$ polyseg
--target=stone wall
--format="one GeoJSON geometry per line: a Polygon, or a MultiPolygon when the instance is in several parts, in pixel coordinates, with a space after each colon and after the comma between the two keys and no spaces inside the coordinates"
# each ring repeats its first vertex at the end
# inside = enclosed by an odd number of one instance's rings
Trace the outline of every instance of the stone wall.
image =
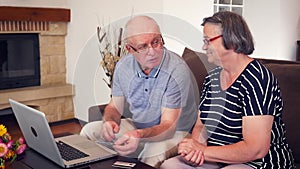
{"type": "Polygon", "coordinates": [[[61,23],[50,23],[49,25],[49,29],[48,31],[44,31],[39,34],[40,48],[40,60],[41,68],[40,66],[41,74],[41,85],[46,85],[65,84],[66,82],[66,67],[65,44],[65,37],[67,33],[67,23],[61,23]]]}

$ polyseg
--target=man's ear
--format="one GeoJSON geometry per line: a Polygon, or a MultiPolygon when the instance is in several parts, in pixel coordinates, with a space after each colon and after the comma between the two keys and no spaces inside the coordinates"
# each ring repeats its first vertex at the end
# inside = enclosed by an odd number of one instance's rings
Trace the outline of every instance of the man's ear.
{"type": "Polygon", "coordinates": [[[131,49],[130,45],[126,44],[125,47],[128,52],[132,54],[133,52],[132,47],[131,49]]]}
{"type": "Polygon", "coordinates": [[[127,44],[126,43],[125,47],[128,51],[129,53],[131,49],[129,45],[127,44]]]}

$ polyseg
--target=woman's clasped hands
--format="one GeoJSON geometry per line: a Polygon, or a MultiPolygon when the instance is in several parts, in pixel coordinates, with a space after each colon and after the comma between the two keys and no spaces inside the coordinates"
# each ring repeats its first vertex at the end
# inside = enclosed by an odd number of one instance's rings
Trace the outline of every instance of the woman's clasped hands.
{"type": "Polygon", "coordinates": [[[196,140],[192,138],[184,138],[178,145],[178,154],[180,154],[182,158],[185,162],[186,163],[192,166],[201,166],[204,162],[204,151],[206,147],[206,146],[200,143],[196,140]]]}

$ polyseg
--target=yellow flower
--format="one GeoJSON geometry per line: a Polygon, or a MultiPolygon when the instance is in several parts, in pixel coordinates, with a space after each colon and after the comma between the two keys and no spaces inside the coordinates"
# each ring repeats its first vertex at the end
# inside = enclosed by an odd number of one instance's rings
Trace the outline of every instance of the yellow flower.
{"type": "Polygon", "coordinates": [[[0,127],[0,137],[1,137],[8,132],[7,131],[7,130],[5,126],[1,124],[0,127]]]}
{"type": "Polygon", "coordinates": [[[4,160],[10,160],[14,158],[15,158],[16,154],[13,150],[8,150],[5,156],[4,155],[4,160]]]}

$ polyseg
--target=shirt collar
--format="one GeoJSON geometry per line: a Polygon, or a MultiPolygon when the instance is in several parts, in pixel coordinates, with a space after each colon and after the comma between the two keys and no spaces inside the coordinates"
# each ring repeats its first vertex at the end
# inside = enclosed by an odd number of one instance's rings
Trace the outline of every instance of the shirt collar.
{"type": "Polygon", "coordinates": [[[166,56],[165,57],[166,53],[164,48],[163,52],[163,56],[161,61],[159,65],[153,68],[149,74],[150,75],[145,75],[142,70],[141,70],[139,66],[137,67],[139,67],[137,71],[137,74],[139,78],[145,78],[147,77],[152,78],[156,78],[158,75],[161,69],[161,68],[166,56]]]}

